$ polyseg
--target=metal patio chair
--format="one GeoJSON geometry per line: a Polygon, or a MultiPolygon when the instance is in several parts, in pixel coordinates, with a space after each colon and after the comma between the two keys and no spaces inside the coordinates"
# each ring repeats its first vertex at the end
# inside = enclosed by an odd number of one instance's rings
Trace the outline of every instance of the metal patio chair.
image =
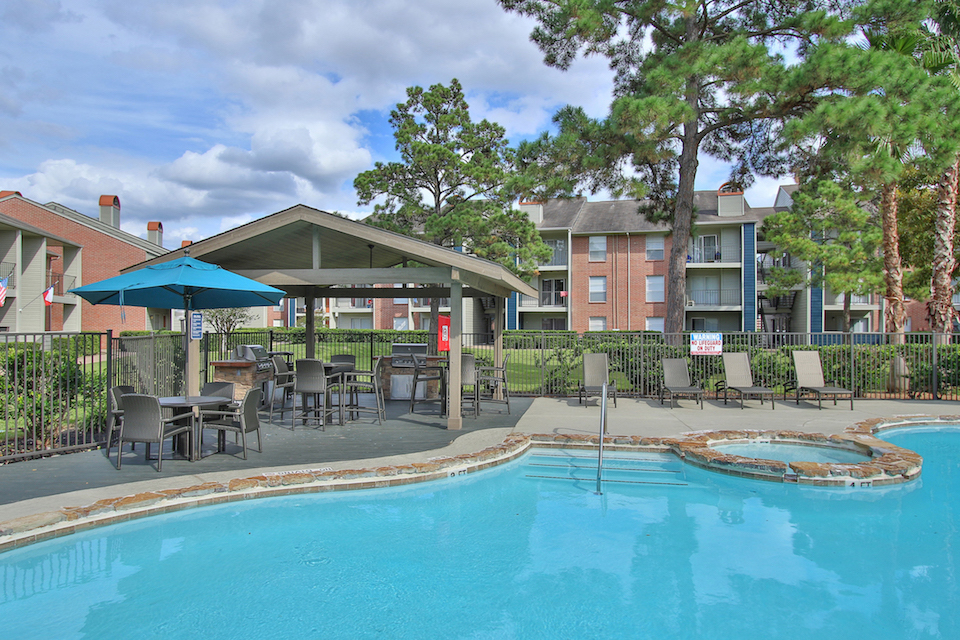
{"type": "Polygon", "coordinates": [[[382,381],[383,357],[376,357],[373,370],[354,370],[344,374],[344,393],[349,400],[345,410],[351,414],[357,413],[376,413],[379,425],[386,420],[385,407],[382,388],[382,381]],[[375,407],[364,407],[359,400],[360,392],[371,392],[374,396],[375,407]]]}
{"type": "MultiPolygon", "coordinates": [[[[279,389],[281,393],[280,407],[279,409],[281,421],[283,419],[284,409],[288,397],[292,399],[295,406],[294,391],[296,372],[290,369],[285,360],[279,355],[274,355],[272,358],[274,369],[274,384],[271,393],[269,413],[270,420],[272,421],[274,414],[274,408],[276,393],[279,389]]],[[[290,412],[295,413],[293,407],[290,412]]]]}
{"type": "Polygon", "coordinates": [[[837,398],[841,396],[850,396],[850,409],[853,410],[853,391],[835,385],[835,381],[830,380],[828,385],[824,380],[821,359],[818,351],[793,350],[792,355],[797,375],[796,392],[796,402],[799,406],[801,394],[808,393],[816,396],[818,403],[818,410],[822,410],[822,400],[824,396],[832,397],[834,405],[837,406],[837,398]]]}
{"type": "Polygon", "coordinates": [[[759,396],[762,406],[765,396],[770,396],[770,401],[773,409],[775,409],[774,394],[773,390],[769,388],[755,385],[752,374],[747,352],[722,352],[725,379],[717,384],[718,390],[722,389],[724,398],[724,404],[727,404],[728,391],[735,391],[739,394],[741,409],[743,409],[744,396],[759,396]]]}
{"type": "Polygon", "coordinates": [[[214,429],[218,431],[218,445],[222,444],[224,432],[233,432],[239,435],[241,441],[243,460],[247,459],[246,433],[257,432],[258,452],[262,453],[262,439],[258,411],[262,398],[262,391],[258,388],[251,388],[246,394],[240,405],[231,409],[221,410],[200,410],[200,417],[199,440],[202,444],[204,429],[214,429]]]}
{"type": "Polygon", "coordinates": [[[157,472],[162,470],[163,441],[185,433],[193,445],[194,416],[193,412],[177,414],[169,418],[164,418],[158,397],[142,394],[124,394],[122,398],[124,415],[121,423],[118,446],[117,470],[121,470],[122,460],[122,446],[124,442],[145,442],[145,459],[149,460],[150,444],[159,443],[157,472]]]}
{"type": "Polygon", "coordinates": [[[609,372],[608,357],[606,353],[583,353],[583,376],[579,388],[579,401],[582,405],[585,398],[589,399],[591,395],[600,396],[603,392],[603,385],[607,383],[608,397],[612,397],[615,408],[617,404],[617,396],[616,381],[610,379],[609,372]]]}
{"type": "Polygon", "coordinates": [[[659,395],[660,405],[664,403],[664,397],[668,395],[671,409],[674,405],[674,398],[678,396],[685,397],[693,397],[700,405],[701,411],[703,407],[703,396],[704,392],[702,388],[691,383],[687,361],[683,358],[662,358],[662,364],[664,379],[659,395]]]}
{"type": "Polygon", "coordinates": [[[481,401],[486,402],[502,403],[506,405],[508,416],[510,413],[510,402],[508,385],[507,380],[507,364],[511,354],[506,354],[503,359],[502,366],[481,366],[477,367],[477,378],[480,385],[490,390],[490,395],[479,398],[481,401]]]}
{"type": "Polygon", "coordinates": [[[331,383],[336,384],[340,377],[339,373],[334,376],[327,376],[323,361],[311,359],[296,360],[296,374],[293,393],[301,397],[301,413],[294,413],[291,429],[295,428],[296,419],[302,419],[304,424],[309,420],[319,420],[321,431],[325,429],[328,417],[338,413],[341,425],[343,421],[343,407],[342,403],[343,393],[339,394],[337,407],[332,406],[331,396],[329,392],[331,383]],[[312,396],[314,400],[314,408],[310,409],[308,400],[312,396]]]}

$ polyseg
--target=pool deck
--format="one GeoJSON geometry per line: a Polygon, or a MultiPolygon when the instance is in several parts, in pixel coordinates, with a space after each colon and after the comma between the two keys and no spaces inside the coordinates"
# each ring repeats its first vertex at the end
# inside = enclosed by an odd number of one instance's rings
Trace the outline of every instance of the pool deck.
{"type": "MultiPolygon", "coordinates": [[[[599,408],[595,398],[580,406],[576,398],[513,398],[511,415],[506,414],[502,405],[484,405],[480,419],[464,416],[462,431],[447,431],[435,407],[418,407],[416,415],[408,413],[406,402],[388,402],[388,419],[381,427],[369,416],[342,426],[329,424],[323,432],[311,427],[290,429],[290,419],[263,424],[264,452],[249,451],[246,462],[239,455],[239,448],[230,443],[226,453],[213,455],[196,462],[165,458],[162,472],[144,461],[142,444],[135,453],[125,448],[123,469],[116,471],[116,449],[108,460],[103,450],[56,456],[0,465],[0,523],[67,508],[90,505],[98,501],[149,492],[181,489],[207,483],[220,483],[272,473],[322,469],[335,471],[429,462],[435,459],[473,453],[502,443],[510,434],[597,435],[599,427],[599,408]]],[[[951,401],[881,400],[857,400],[852,412],[848,402],[826,403],[821,411],[809,402],[776,401],[776,409],[751,399],[741,411],[738,402],[707,400],[702,410],[691,400],[680,400],[675,408],[660,405],[655,399],[619,398],[617,407],[609,407],[607,434],[622,436],[670,437],[697,431],[736,430],[790,430],[831,435],[868,420],[923,416],[935,417],[960,415],[960,404],[951,401]]],[[[209,431],[205,444],[208,448],[215,437],[209,431]]]]}

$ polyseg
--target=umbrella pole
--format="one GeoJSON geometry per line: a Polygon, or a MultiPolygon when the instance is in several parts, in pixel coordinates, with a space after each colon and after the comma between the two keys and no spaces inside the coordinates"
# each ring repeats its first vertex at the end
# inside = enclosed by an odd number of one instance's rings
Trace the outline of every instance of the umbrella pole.
{"type": "Polygon", "coordinates": [[[188,396],[200,394],[200,344],[201,340],[196,340],[192,338],[192,314],[190,297],[184,295],[184,306],[186,321],[186,338],[187,342],[186,361],[185,366],[186,370],[185,383],[185,390],[184,394],[188,396]]]}

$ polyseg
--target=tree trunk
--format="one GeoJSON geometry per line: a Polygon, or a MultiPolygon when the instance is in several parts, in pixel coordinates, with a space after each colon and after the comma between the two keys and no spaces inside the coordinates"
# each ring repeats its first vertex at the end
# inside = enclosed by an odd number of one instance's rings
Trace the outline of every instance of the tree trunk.
{"type": "Polygon", "coordinates": [[[844,293],[843,314],[843,327],[842,329],[844,333],[850,333],[852,324],[851,312],[852,298],[853,294],[849,292],[844,293]]]}
{"type": "Polygon", "coordinates": [[[899,334],[902,339],[906,316],[904,304],[902,266],[899,248],[897,183],[884,183],[881,190],[881,208],[883,235],[884,278],[886,287],[885,324],[885,331],[890,334],[899,334]]]}
{"type": "MultiPolygon", "coordinates": [[[[692,227],[693,215],[694,187],[698,164],[699,130],[699,78],[692,77],[687,81],[686,100],[692,113],[684,124],[680,159],[678,191],[672,227],[672,243],[668,268],[668,281],[666,303],[665,334],[679,334],[684,331],[686,278],[686,263],[688,255],[688,244],[692,227]]],[[[692,42],[696,40],[697,17],[695,12],[686,19],[687,39],[692,42]]]]}
{"type": "Polygon", "coordinates": [[[930,305],[931,329],[934,333],[951,334],[954,312],[952,302],[953,287],[952,276],[955,267],[954,244],[958,182],[960,171],[960,157],[940,176],[937,193],[938,199],[935,226],[930,305]]]}

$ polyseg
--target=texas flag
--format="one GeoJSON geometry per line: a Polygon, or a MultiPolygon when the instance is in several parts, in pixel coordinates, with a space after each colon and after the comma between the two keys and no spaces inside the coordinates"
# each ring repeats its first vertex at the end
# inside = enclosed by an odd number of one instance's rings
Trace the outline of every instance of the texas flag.
{"type": "Polygon", "coordinates": [[[43,292],[43,298],[46,306],[51,306],[53,303],[54,288],[55,287],[51,286],[43,292]]]}
{"type": "Polygon", "coordinates": [[[8,290],[8,278],[0,279],[0,307],[2,307],[5,303],[6,298],[8,290]]]}

